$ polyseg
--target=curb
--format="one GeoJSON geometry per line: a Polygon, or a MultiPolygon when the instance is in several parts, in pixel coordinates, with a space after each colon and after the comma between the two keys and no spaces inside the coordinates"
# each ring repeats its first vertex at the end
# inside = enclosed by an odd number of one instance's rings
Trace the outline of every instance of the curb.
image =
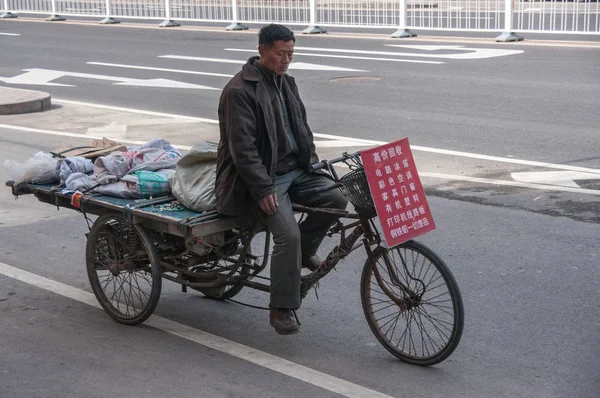
{"type": "Polygon", "coordinates": [[[20,89],[16,89],[4,87],[0,87],[0,115],[20,114],[45,111],[51,109],[51,97],[49,93],[37,91],[20,89]]]}

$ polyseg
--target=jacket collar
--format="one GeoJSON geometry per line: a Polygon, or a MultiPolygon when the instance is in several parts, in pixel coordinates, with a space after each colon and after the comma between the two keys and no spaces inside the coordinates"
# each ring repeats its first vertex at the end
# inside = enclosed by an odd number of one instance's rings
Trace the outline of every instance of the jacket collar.
{"type": "Polygon", "coordinates": [[[247,62],[242,68],[242,76],[245,80],[250,81],[257,82],[264,77],[256,70],[254,64],[261,58],[258,56],[254,56],[249,58],[247,62]]]}
{"type": "Polygon", "coordinates": [[[274,72],[272,72],[267,69],[259,64],[258,62],[260,58],[259,56],[253,56],[248,59],[247,63],[243,66],[242,71],[243,71],[242,75],[245,80],[257,82],[264,77],[268,78],[272,81],[276,81],[277,77],[274,72]]]}

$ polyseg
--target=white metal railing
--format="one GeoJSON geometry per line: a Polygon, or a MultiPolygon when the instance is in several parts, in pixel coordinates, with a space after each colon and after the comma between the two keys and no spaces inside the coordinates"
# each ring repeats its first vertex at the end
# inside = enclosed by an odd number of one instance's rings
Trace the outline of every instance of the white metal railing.
{"type": "Polygon", "coordinates": [[[308,25],[310,21],[310,0],[238,0],[237,3],[240,22],[253,23],[279,23],[291,25],[308,25]]]}
{"type": "Polygon", "coordinates": [[[232,0],[170,0],[171,14],[171,18],[181,20],[188,20],[214,22],[229,21],[233,21],[232,8],[232,0]]]}
{"type": "Polygon", "coordinates": [[[399,21],[399,14],[400,0],[317,0],[317,24],[324,26],[335,26],[346,27],[344,26],[379,28],[383,27],[390,28],[398,27],[399,21]]]}
{"type": "MultiPolygon", "coordinates": [[[[290,25],[308,25],[307,33],[318,32],[315,26],[362,28],[395,28],[407,32],[411,29],[457,31],[502,31],[505,35],[514,32],[551,32],[600,34],[600,0],[376,0],[0,0],[0,5],[5,15],[11,13],[65,15],[95,17],[99,16],[135,19],[186,20],[231,23],[280,23],[290,25]]],[[[163,22],[162,26],[171,26],[163,22]]]]}
{"type": "Polygon", "coordinates": [[[517,31],[542,32],[571,32],[575,33],[580,32],[600,32],[600,1],[576,1],[557,0],[550,2],[520,2],[515,5],[513,18],[514,28],[517,31]]]}
{"type": "Polygon", "coordinates": [[[51,1],[47,0],[7,0],[5,5],[7,8],[5,11],[9,12],[22,13],[24,14],[29,13],[50,14],[52,10],[51,1]]]}
{"type": "Polygon", "coordinates": [[[55,6],[53,14],[58,14],[68,16],[101,16],[106,15],[106,0],[81,0],[77,1],[71,0],[54,0],[55,6]]]}
{"type": "Polygon", "coordinates": [[[163,20],[167,18],[166,7],[167,0],[110,0],[112,17],[140,19],[159,19],[163,20]]]}
{"type": "Polygon", "coordinates": [[[409,0],[407,12],[407,27],[413,29],[444,30],[483,31],[495,31],[502,30],[504,26],[505,0],[469,0],[465,1],[459,0],[409,0]]]}

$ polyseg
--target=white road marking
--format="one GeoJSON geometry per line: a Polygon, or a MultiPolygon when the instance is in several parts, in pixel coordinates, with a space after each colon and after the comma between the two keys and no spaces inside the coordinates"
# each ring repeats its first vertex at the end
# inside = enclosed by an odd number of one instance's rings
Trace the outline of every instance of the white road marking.
{"type": "MultiPolygon", "coordinates": [[[[88,139],[101,139],[107,137],[107,133],[99,134],[87,134],[63,132],[57,131],[34,128],[19,126],[0,124],[0,128],[10,129],[27,132],[75,138],[88,139]]],[[[332,147],[341,148],[365,146],[363,143],[357,142],[338,140],[326,140],[328,141],[315,140],[314,143],[317,148],[330,148],[332,147]]],[[[118,139],[120,143],[135,145],[143,145],[147,141],[131,140],[123,139],[117,136],[111,136],[112,139],[118,139]]],[[[190,150],[193,146],[174,144],[175,147],[181,150],[190,150]]],[[[97,133],[98,130],[89,129],[97,133]]]]}
{"type": "Polygon", "coordinates": [[[23,69],[26,73],[10,78],[0,77],[0,81],[10,84],[39,85],[58,86],[74,87],[73,85],[61,84],[51,82],[52,80],[66,76],[90,79],[101,80],[116,81],[115,85],[134,86],[150,87],[173,88],[195,89],[220,91],[220,89],[212,87],[159,78],[155,79],[140,79],[112,76],[63,71],[34,68],[35,69],[23,69]]]}
{"type": "MultiPolygon", "coordinates": [[[[300,62],[292,62],[288,68],[292,70],[311,70],[334,71],[361,72],[368,72],[364,70],[347,68],[300,62]]],[[[242,65],[247,63],[247,60],[238,60],[215,58],[200,57],[176,55],[163,55],[157,57],[161,58],[176,59],[198,61],[209,62],[226,63],[242,65]]],[[[242,50],[249,52],[256,53],[256,50],[242,50]]]]}
{"type": "Polygon", "coordinates": [[[452,49],[458,49],[464,47],[464,45],[397,45],[397,47],[427,51],[447,50],[452,49]]]}
{"type": "MultiPolygon", "coordinates": [[[[389,396],[356,384],[307,367],[262,351],[186,325],[153,314],[144,324],[176,336],[243,360],[248,362],[346,397],[367,398],[392,398],[389,396]]],[[[0,262],[0,273],[11,278],[96,308],[101,308],[93,294],[21,269],[0,262]]]]}
{"type": "Polygon", "coordinates": [[[133,69],[148,70],[166,72],[172,72],[177,73],[199,75],[220,77],[225,77],[229,78],[234,76],[234,75],[194,71],[174,69],[163,68],[131,65],[118,64],[98,62],[86,62],[86,64],[104,66],[133,69]]]}
{"type": "MultiPolygon", "coordinates": [[[[439,61],[426,61],[410,60],[391,58],[386,58],[368,57],[360,56],[338,55],[327,54],[307,53],[300,52],[294,51],[294,57],[299,55],[304,56],[320,57],[329,58],[349,59],[366,60],[380,61],[395,62],[411,63],[430,64],[442,64],[445,62],[439,61]]],[[[225,51],[248,52],[255,52],[255,50],[241,49],[226,48],[225,51]]],[[[292,70],[291,66],[300,63],[298,62],[293,62],[289,65],[292,70]]]]}
{"type": "Polygon", "coordinates": [[[600,196],[600,190],[597,190],[578,188],[549,185],[520,182],[514,181],[489,179],[474,177],[426,172],[418,172],[419,176],[425,177],[463,181],[485,184],[519,187],[549,191],[571,192],[579,194],[586,194],[600,196]]]}
{"type": "MultiPolygon", "coordinates": [[[[600,190],[595,190],[539,184],[502,180],[489,179],[448,174],[425,172],[419,172],[419,176],[443,179],[498,185],[512,186],[554,191],[573,192],[583,194],[600,195],[600,190]]],[[[104,137],[93,135],[63,132],[18,126],[4,124],[0,124],[0,128],[43,134],[88,139],[101,139],[104,137]]],[[[528,164],[533,163],[537,166],[566,169],[574,166],[571,166],[534,162],[516,159],[495,158],[498,161],[504,162],[528,164]]],[[[429,152],[440,152],[451,154],[452,151],[439,150],[434,148],[420,147],[411,145],[411,150],[425,150],[429,152]]],[[[374,146],[368,144],[369,140],[353,139],[349,139],[353,146],[374,146]]],[[[332,137],[345,138],[336,142],[346,145],[346,138],[331,135],[321,134],[312,134],[316,137],[332,139],[332,137]]],[[[494,160],[494,158],[486,155],[482,155],[463,153],[466,157],[483,158],[490,160],[494,160]]],[[[146,141],[120,140],[124,144],[142,145],[146,141]]],[[[328,147],[335,146],[326,141],[315,141],[315,145],[321,147],[328,147]]],[[[190,150],[192,146],[177,145],[173,145],[182,150],[190,150]]],[[[592,169],[580,168],[596,174],[600,176],[600,170],[596,169],[592,169]]],[[[376,141],[378,146],[386,142],[376,141]]],[[[146,115],[150,112],[144,112],[146,115]]]]}
{"type": "Polygon", "coordinates": [[[54,98],[52,102],[61,104],[60,103],[76,105],[93,107],[101,109],[113,110],[131,113],[135,113],[147,115],[179,119],[183,119],[194,122],[199,122],[213,124],[219,124],[218,120],[205,118],[196,117],[174,114],[127,108],[107,105],[90,103],[84,102],[76,101],[54,98]]]}
{"type": "Polygon", "coordinates": [[[248,61],[240,60],[225,59],[217,58],[197,57],[193,56],[173,55],[163,55],[157,57],[160,58],[175,59],[186,60],[199,61],[212,62],[225,63],[236,64],[243,65],[248,61]]]}
{"type": "Polygon", "coordinates": [[[59,78],[64,76],[64,72],[49,70],[37,69],[35,70],[30,70],[26,73],[9,78],[0,77],[0,81],[11,84],[36,85],[56,86],[69,87],[76,87],[68,84],[52,83],[51,81],[59,78]]]}
{"type": "MultiPolygon", "coordinates": [[[[64,132],[34,128],[19,126],[0,124],[0,128],[10,129],[20,131],[42,134],[60,136],[76,138],[91,139],[100,139],[104,138],[103,136],[91,134],[85,134],[64,132]]],[[[142,145],[147,141],[119,140],[125,144],[142,145]]]]}
{"type": "Polygon", "coordinates": [[[579,185],[573,180],[593,180],[600,179],[600,174],[571,171],[544,171],[542,172],[525,172],[511,173],[511,176],[514,180],[522,182],[536,183],[572,187],[579,188],[579,185]]]}
{"type": "MultiPolygon", "coordinates": [[[[493,161],[507,163],[564,170],[593,173],[600,173],[600,169],[582,167],[550,163],[513,158],[509,158],[443,149],[411,145],[412,150],[462,157],[493,161]]],[[[134,113],[163,117],[179,118],[192,121],[214,124],[219,124],[218,120],[174,114],[111,106],[77,101],[58,99],[60,98],[56,98],[52,101],[59,103],[71,104],[134,113]]],[[[314,137],[335,140],[354,142],[368,146],[374,146],[387,144],[389,142],[334,135],[318,133],[313,133],[314,137]]],[[[20,126],[13,126],[7,128],[18,127],[20,126]]]]}
{"type": "Polygon", "coordinates": [[[20,36],[20,34],[12,33],[8,33],[0,32],[0,35],[9,36],[20,36]]]}
{"type": "Polygon", "coordinates": [[[359,147],[363,147],[366,145],[360,142],[343,140],[326,140],[328,141],[315,140],[314,142],[316,147],[325,148],[336,148],[359,147]]]}
{"type": "MultiPolygon", "coordinates": [[[[508,158],[458,151],[441,149],[414,145],[410,145],[411,150],[441,154],[462,157],[478,159],[499,162],[525,165],[530,166],[550,168],[562,170],[567,170],[588,173],[600,173],[600,169],[596,169],[576,166],[557,164],[512,158],[508,158]]],[[[366,146],[377,146],[389,143],[385,141],[380,141],[333,135],[314,133],[312,134],[316,137],[341,140],[353,141],[358,143],[362,143],[366,146]]]]}
{"type": "MultiPolygon", "coordinates": [[[[403,56],[429,58],[460,59],[479,59],[496,57],[520,54],[524,52],[523,50],[510,50],[490,48],[457,48],[452,45],[453,49],[464,51],[468,51],[467,53],[445,54],[406,53],[404,52],[380,51],[362,50],[312,47],[305,47],[297,46],[294,50],[340,53],[357,54],[380,55],[403,56]]],[[[394,47],[403,46],[403,45],[387,44],[384,46],[394,47]]]]}
{"type": "MultiPolygon", "coordinates": [[[[589,168],[511,158],[507,158],[487,155],[411,145],[412,151],[418,151],[507,163],[572,171],[600,175],[600,169],[589,168]]],[[[600,195],[600,191],[570,187],[562,187],[540,184],[531,184],[515,181],[498,180],[439,173],[420,172],[419,175],[435,178],[466,181],[497,185],[504,185],[556,191],[575,192],[585,194],[600,195]]],[[[67,100],[54,99],[54,103],[61,103],[79,105],[126,112],[163,117],[180,118],[188,121],[218,124],[218,120],[134,109],[111,106],[67,100]]],[[[313,133],[314,137],[337,141],[340,145],[350,143],[355,147],[363,146],[368,147],[386,144],[388,142],[325,134],[313,133]]],[[[79,138],[98,139],[103,137],[90,135],[64,132],[4,124],[0,124],[0,128],[44,134],[79,138]]],[[[333,147],[332,141],[318,141],[320,147],[333,147]]],[[[122,141],[126,143],[138,145],[145,143],[141,141],[122,141]]],[[[183,150],[190,150],[191,146],[176,145],[183,150]]]]}

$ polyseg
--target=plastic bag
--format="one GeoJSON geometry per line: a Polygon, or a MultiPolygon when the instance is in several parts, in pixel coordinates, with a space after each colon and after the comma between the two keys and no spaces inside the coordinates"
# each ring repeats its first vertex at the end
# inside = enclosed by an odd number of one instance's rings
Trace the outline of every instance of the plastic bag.
{"type": "Polygon", "coordinates": [[[139,190],[142,198],[147,199],[151,197],[156,197],[169,195],[172,192],[169,184],[169,176],[174,174],[175,170],[169,169],[164,170],[159,170],[155,172],[147,171],[139,171],[135,173],[138,179],[139,190]]]}
{"type": "Polygon", "coordinates": [[[94,168],[91,160],[83,157],[72,157],[59,160],[57,166],[57,172],[59,175],[61,185],[65,184],[69,176],[75,173],[83,173],[87,174],[92,172],[94,168]]]}
{"type": "Polygon", "coordinates": [[[97,158],[94,164],[94,174],[99,184],[106,184],[114,182],[129,172],[131,168],[131,159],[127,154],[129,152],[116,152],[109,155],[97,158]]]}
{"type": "Polygon", "coordinates": [[[3,164],[9,176],[9,178],[17,183],[24,182],[28,182],[36,184],[47,184],[57,182],[59,181],[59,177],[57,171],[56,172],[58,160],[53,158],[50,154],[42,152],[38,152],[24,163],[20,163],[13,160],[6,160],[3,164]]]}
{"type": "Polygon", "coordinates": [[[215,209],[217,200],[215,191],[216,171],[217,144],[209,142],[202,142],[191,148],[189,153],[182,157],[177,164],[175,173],[169,179],[173,195],[177,198],[180,203],[186,207],[192,210],[201,212],[215,209]]]}

